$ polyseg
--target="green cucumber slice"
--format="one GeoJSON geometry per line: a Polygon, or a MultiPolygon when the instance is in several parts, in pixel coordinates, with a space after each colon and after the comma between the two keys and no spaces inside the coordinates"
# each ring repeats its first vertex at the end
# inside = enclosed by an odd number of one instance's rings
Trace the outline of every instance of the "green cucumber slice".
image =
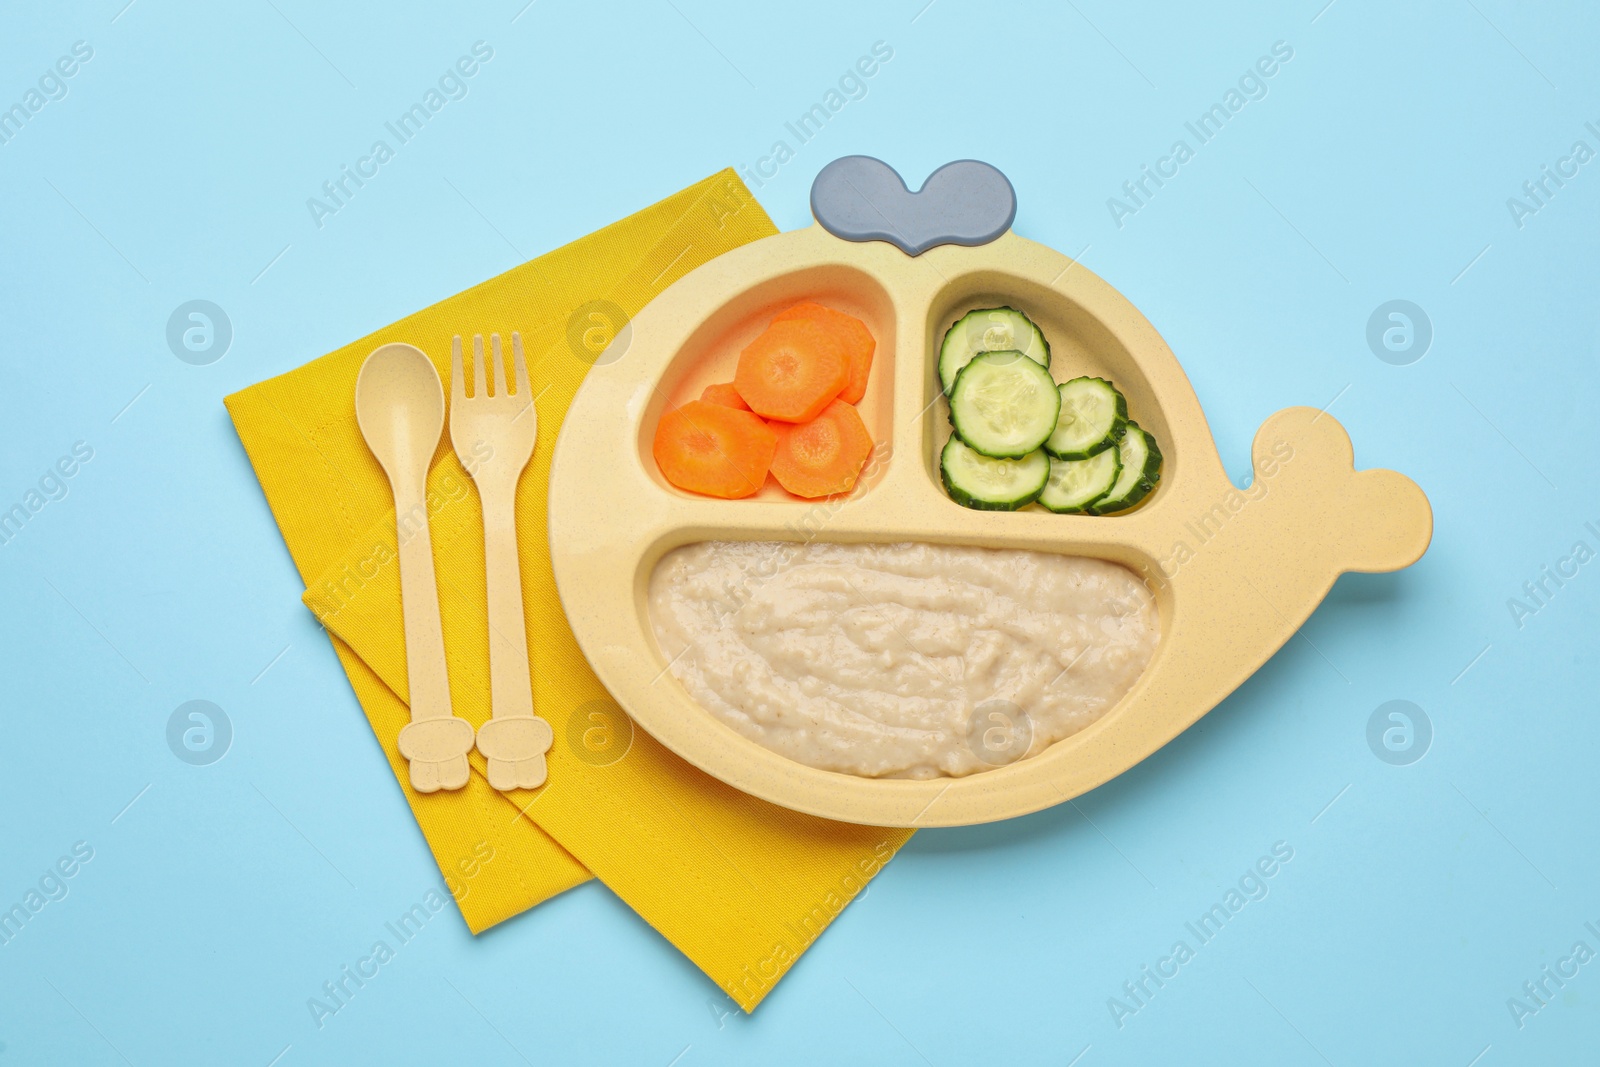
{"type": "Polygon", "coordinates": [[[1051,459],[1049,479],[1037,501],[1051,511],[1059,513],[1083,513],[1096,501],[1101,499],[1115,486],[1122,469],[1120,449],[1113,447],[1104,450],[1089,458],[1072,460],[1051,459]]]}
{"type": "Polygon", "coordinates": [[[1020,351],[996,351],[977,354],[958,373],[950,395],[950,418],[957,434],[972,449],[991,458],[1019,459],[1040,448],[1056,428],[1062,398],[1047,370],[1020,351]]]}
{"type": "Polygon", "coordinates": [[[946,333],[941,344],[938,368],[943,390],[948,396],[953,388],[957,373],[980,352],[1010,350],[1019,351],[1046,368],[1050,366],[1050,348],[1043,334],[1025,314],[1009,307],[998,307],[971,311],[958,320],[946,333]]]}
{"type": "Polygon", "coordinates": [[[941,477],[951,498],[963,506],[980,510],[1013,511],[1034,501],[1044,489],[1050,475],[1050,460],[1041,449],[1019,459],[992,459],[972,450],[958,436],[952,435],[941,453],[940,466],[941,477]]]}
{"type": "Polygon", "coordinates": [[[1092,514],[1105,515],[1124,510],[1133,506],[1145,498],[1155,487],[1159,479],[1162,457],[1155,438],[1131,421],[1126,424],[1126,432],[1118,444],[1122,468],[1116,482],[1106,496],[1090,505],[1087,511],[1092,514]]]}
{"type": "Polygon", "coordinates": [[[1096,377],[1078,377],[1058,386],[1061,401],[1057,424],[1044,446],[1053,457],[1065,460],[1085,459],[1111,449],[1123,434],[1127,419],[1126,400],[1110,382],[1096,377]]]}

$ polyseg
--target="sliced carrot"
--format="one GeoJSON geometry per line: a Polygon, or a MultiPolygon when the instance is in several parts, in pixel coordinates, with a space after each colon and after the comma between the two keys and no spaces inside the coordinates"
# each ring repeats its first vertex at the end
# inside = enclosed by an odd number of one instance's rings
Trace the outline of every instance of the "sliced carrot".
{"type": "Polygon", "coordinates": [[[814,302],[805,302],[793,306],[777,315],[772,321],[779,322],[797,318],[809,318],[823,323],[838,331],[845,346],[850,365],[850,379],[838,397],[846,403],[855,404],[864,396],[876,346],[875,339],[865,323],[850,315],[814,302]]]}
{"type": "Polygon", "coordinates": [[[719,383],[707,386],[703,392],[700,400],[744,411],[752,410],[740,395],[733,383],[719,383]]]}
{"type": "Polygon", "coordinates": [[[733,384],[753,412],[766,418],[795,423],[810,421],[838,396],[848,382],[848,363],[838,332],[812,319],[794,319],[772,324],[740,353],[733,384]]]}
{"type": "Polygon", "coordinates": [[[785,489],[796,496],[812,498],[850,492],[873,449],[873,442],[855,407],[835,399],[814,419],[802,424],[768,423],[777,434],[777,446],[770,467],[772,474],[785,489]]]}
{"type": "Polygon", "coordinates": [[[671,484],[689,491],[727,499],[750,496],[762,488],[776,448],[777,436],[756,414],[704,401],[690,401],[661,415],[653,441],[653,454],[663,475],[671,484]]]}

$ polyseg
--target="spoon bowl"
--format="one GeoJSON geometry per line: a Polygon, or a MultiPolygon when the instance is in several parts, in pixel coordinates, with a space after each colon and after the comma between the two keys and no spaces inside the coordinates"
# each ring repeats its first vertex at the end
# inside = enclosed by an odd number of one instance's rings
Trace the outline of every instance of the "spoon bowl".
{"type": "Polygon", "coordinates": [[[445,418],[445,399],[439,374],[426,354],[410,344],[390,343],[377,348],[365,361],[359,373],[355,390],[355,409],[359,427],[369,447],[392,483],[416,484],[425,474],[439,441],[445,418]]]}

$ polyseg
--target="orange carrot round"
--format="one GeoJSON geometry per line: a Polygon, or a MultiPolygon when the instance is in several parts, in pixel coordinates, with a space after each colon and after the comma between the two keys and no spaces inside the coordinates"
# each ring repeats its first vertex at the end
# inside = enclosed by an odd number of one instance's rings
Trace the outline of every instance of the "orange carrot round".
{"type": "Polygon", "coordinates": [[[808,318],[824,324],[837,331],[845,347],[849,366],[849,380],[837,398],[851,404],[859,402],[865,393],[876,345],[875,339],[865,323],[850,315],[814,302],[805,302],[793,306],[774,317],[774,323],[797,318],[808,318]]]}
{"type": "Polygon", "coordinates": [[[719,383],[706,386],[700,399],[707,402],[745,411],[752,410],[739,394],[733,383],[719,383]]]}
{"type": "Polygon", "coordinates": [[[848,382],[848,364],[838,332],[814,320],[799,318],[772,324],[740,353],[734,381],[737,391],[755,413],[769,419],[795,423],[810,421],[838,396],[848,382]]]}
{"type": "Polygon", "coordinates": [[[664,413],[657,425],[652,452],[663,475],[673,485],[689,491],[726,499],[746,497],[756,493],[763,485],[776,448],[777,436],[756,414],[697,399],[664,413]]]}
{"type": "Polygon", "coordinates": [[[835,399],[814,419],[802,424],[768,423],[777,435],[777,446],[770,465],[771,473],[788,492],[806,499],[850,492],[873,449],[873,442],[855,407],[835,399]]]}

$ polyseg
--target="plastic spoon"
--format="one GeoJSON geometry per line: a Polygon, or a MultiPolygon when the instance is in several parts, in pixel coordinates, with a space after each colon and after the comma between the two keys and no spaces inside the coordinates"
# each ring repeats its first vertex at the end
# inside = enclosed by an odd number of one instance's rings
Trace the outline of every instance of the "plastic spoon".
{"type": "Polygon", "coordinates": [[[422,793],[463,788],[471,775],[467,755],[475,743],[472,724],[453,715],[429,530],[425,482],[429,463],[438,445],[445,421],[444,395],[438,373],[424,352],[409,344],[391,343],[373,350],[359,372],[355,393],[356,418],[366,443],[386,473],[394,496],[411,721],[399,733],[398,749],[409,760],[411,787],[422,793]]]}

